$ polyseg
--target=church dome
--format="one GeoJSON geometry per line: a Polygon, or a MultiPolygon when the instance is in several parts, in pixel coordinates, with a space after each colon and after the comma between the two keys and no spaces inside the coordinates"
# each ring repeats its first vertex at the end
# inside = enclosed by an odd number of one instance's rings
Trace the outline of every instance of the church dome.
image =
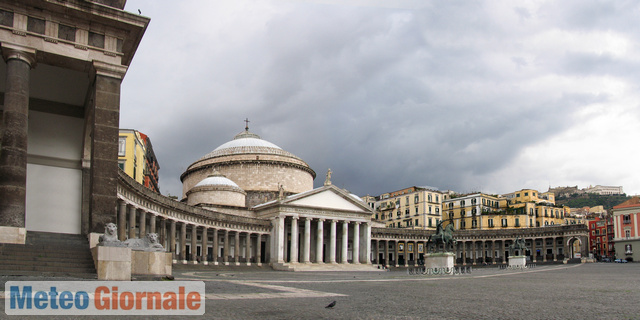
{"type": "Polygon", "coordinates": [[[299,158],[276,145],[268,141],[264,140],[258,135],[250,132],[246,128],[246,130],[236,135],[233,140],[227,142],[221,145],[200,159],[200,160],[204,160],[217,157],[224,156],[242,154],[267,154],[280,155],[299,159],[299,158]]]}
{"type": "Polygon", "coordinates": [[[210,175],[195,185],[194,187],[207,186],[224,186],[231,187],[240,188],[236,183],[229,179],[223,176],[218,173],[213,173],[215,174],[210,175]]]}
{"type": "Polygon", "coordinates": [[[199,182],[187,192],[187,204],[195,206],[217,206],[221,205],[226,206],[242,207],[245,206],[246,196],[246,192],[240,188],[237,184],[214,169],[212,174],[199,182]]]}

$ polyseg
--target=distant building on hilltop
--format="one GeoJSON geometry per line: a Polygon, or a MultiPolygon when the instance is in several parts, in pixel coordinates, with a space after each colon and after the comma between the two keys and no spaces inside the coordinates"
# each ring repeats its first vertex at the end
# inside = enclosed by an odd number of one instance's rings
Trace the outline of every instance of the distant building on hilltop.
{"type": "Polygon", "coordinates": [[[561,187],[549,188],[548,193],[553,193],[557,197],[568,197],[575,194],[579,195],[587,193],[589,194],[608,195],[613,195],[624,194],[622,186],[605,186],[597,185],[595,186],[590,186],[587,188],[580,189],[576,186],[570,187],[561,187]]]}
{"type": "Polygon", "coordinates": [[[159,177],[158,173],[160,168],[150,140],[148,136],[136,130],[128,129],[120,129],[119,133],[118,156],[118,166],[128,175],[141,184],[155,192],[160,193],[158,182],[159,182],[159,177]]]}
{"type": "Polygon", "coordinates": [[[591,187],[583,189],[585,193],[604,195],[613,195],[624,194],[622,186],[605,186],[598,185],[591,187]]]}

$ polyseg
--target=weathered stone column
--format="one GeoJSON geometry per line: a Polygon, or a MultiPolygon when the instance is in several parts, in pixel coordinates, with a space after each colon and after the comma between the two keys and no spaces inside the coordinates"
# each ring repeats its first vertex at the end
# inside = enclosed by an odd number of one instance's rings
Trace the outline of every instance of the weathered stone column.
{"type": "Polygon", "coordinates": [[[190,258],[193,264],[197,264],[198,263],[197,258],[197,225],[191,225],[191,233],[190,258]]]}
{"type": "Polygon", "coordinates": [[[329,259],[329,263],[336,263],[336,242],[337,238],[336,229],[336,220],[331,220],[330,227],[330,232],[329,259]]]}
{"type": "Polygon", "coordinates": [[[405,247],[404,249],[405,253],[404,266],[407,267],[408,267],[409,254],[408,247],[409,241],[404,241],[404,245],[405,247]]]}
{"type": "Polygon", "coordinates": [[[213,230],[213,244],[212,253],[213,263],[214,265],[218,265],[219,250],[219,237],[218,230],[217,228],[213,230]]]}
{"type": "Polygon", "coordinates": [[[531,259],[534,264],[536,262],[537,252],[536,245],[536,241],[535,237],[533,238],[532,239],[532,259],[531,259]]]}
{"type": "Polygon", "coordinates": [[[240,265],[240,235],[239,231],[237,231],[235,232],[234,243],[234,258],[235,265],[240,265]]]}
{"type": "Polygon", "coordinates": [[[6,83],[3,108],[2,127],[4,133],[0,147],[0,242],[24,244],[26,239],[26,231],[25,227],[26,215],[27,150],[28,138],[29,86],[30,80],[30,69],[36,63],[35,49],[25,48],[2,43],[2,52],[6,61],[6,83]]]}
{"type": "Polygon", "coordinates": [[[129,230],[128,239],[132,239],[136,238],[136,212],[137,210],[135,206],[131,205],[129,209],[129,230]]]}
{"type": "Polygon", "coordinates": [[[466,245],[466,241],[462,241],[462,255],[463,265],[464,265],[468,264],[466,262],[467,252],[466,245]]]}
{"type": "Polygon", "coordinates": [[[224,234],[223,255],[223,261],[224,265],[229,265],[230,248],[229,237],[229,230],[224,230],[224,234]]]}
{"type": "Polygon", "coordinates": [[[180,251],[179,255],[181,260],[183,264],[187,264],[186,245],[186,228],[187,226],[185,222],[181,222],[180,237],[180,251]]]}
{"type": "Polygon", "coordinates": [[[202,248],[201,255],[201,261],[202,261],[204,265],[208,265],[208,228],[207,226],[203,226],[202,235],[202,239],[201,244],[202,248]]]}
{"type": "Polygon", "coordinates": [[[252,252],[251,248],[250,243],[251,245],[251,234],[247,232],[246,234],[245,245],[245,255],[246,263],[247,265],[251,265],[251,257],[252,255],[251,250],[252,252]]]}
{"type": "Polygon", "coordinates": [[[384,264],[387,268],[389,265],[389,240],[384,240],[384,264]]]}
{"type": "Polygon", "coordinates": [[[323,227],[324,219],[318,219],[317,224],[316,246],[316,263],[323,263],[323,241],[324,243],[323,232],[324,232],[323,227]]]}
{"type": "Polygon", "coordinates": [[[546,262],[547,261],[547,257],[546,254],[547,256],[546,243],[546,238],[543,237],[542,241],[543,253],[543,262],[546,262]]]}
{"type": "Polygon", "coordinates": [[[114,215],[114,209],[117,205],[118,157],[119,115],[121,82],[127,70],[125,66],[110,64],[93,60],[94,79],[90,89],[93,99],[89,101],[86,109],[89,114],[94,116],[86,117],[92,122],[88,124],[91,145],[85,145],[85,149],[89,150],[90,154],[89,187],[89,199],[88,226],[84,226],[83,229],[88,227],[88,232],[101,233],[104,229],[104,225],[112,220],[114,215]]]}
{"type": "Polygon", "coordinates": [[[140,210],[139,220],[139,237],[140,239],[144,239],[146,235],[146,211],[144,210],[140,210]]]}
{"type": "Polygon", "coordinates": [[[394,258],[395,262],[395,267],[399,267],[399,241],[397,240],[395,240],[395,254],[394,258]]]}
{"type": "Polygon", "coordinates": [[[169,236],[170,242],[170,252],[172,252],[172,258],[175,264],[177,259],[176,250],[176,222],[175,220],[171,220],[170,227],[170,232],[169,236]]]}
{"type": "Polygon", "coordinates": [[[352,243],[353,248],[352,253],[353,256],[352,261],[353,264],[359,264],[360,262],[360,241],[359,243],[360,237],[360,226],[361,222],[354,222],[353,227],[353,245],[352,243]]]}
{"type": "Polygon", "coordinates": [[[553,261],[557,261],[557,237],[553,237],[553,261]]]}
{"type": "Polygon", "coordinates": [[[256,264],[259,266],[263,265],[262,264],[262,256],[261,252],[262,242],[261,236],[263,235],[259,233],[257,234],[256,245],[256,264]]]}
{"type": "Polygon", "coordinates": [[[491,246],[492,250],[491,255],[492,256],[493,264],[497,264],[496,258],[497,259],[495,252],[495,240],[492,240],[492,244],[491,246]]]}
{"type": "Polygon", "coordinates": [[[271,219],[273,237],[271,237],[268,248],[272,248],[269,256],[271,264],[277,263],[281,264],[285,262],[286,254],[285,244],[286,240],[285,223],[285,216],[278,216],[271,219]]]}
{"type": "Polygon", "coordinates": [[[157,217],[155,214],[151,213],[150,212],[149,219],[149,233],[157,233],[156,226],[156,221],[157,217]]]}
{"type": "Polygon", "coordinates": [[[292,217],[291,224],[291,240],[290,251],[291,249],[290,258],[290,262],[293,263],[297,263],[298,261],[298,217],[292,217]]]}
{"type": "Polygon", "coordinates": [[[348,260],[348,221],[343,221],[342,236],[342,240],[341,245],[342,243],[341,259],[340,263],[344,264],[348,263],[347,258],[348,260]]]}
{"type": "Polygon", "coordinates": [[[166,225],[167,219],[163,217],[160,217],[160,231],[159,235],[161,244],[164,246],[168,247],[168,245],[166,245],[166,235],[167,231],[166,230],[167,226],[166,225]]]}
{"type": "Polygon", "coordinates": [[[477,250],[476,241],[471,241],[471,248],[470,255],[472,263],[472,265],[476,265],[477,255],[477,250]]]}
{"type": "Polygon", "coordinates": [[[121,242],[126,240],[126,235],[127,231],[126,226],[126,222],[127,206],[125,202],[120,200],[119,204],[118,215],[118,238],[121,242]]]}
{"type": "Polygon", "coordinates": [[[304,220],[305,220],[304,241],[303,257],[302,262],[307,264],[310,263],[310,250],[311,242],[310,244],[311,222],[311,218],[305,216],[304,220]]]}
{"type": "Polygon", "coordinates": [[[373,261],[377,262],[375,263],[380,265],[381,261],[379,261],[379,247],[380,241],[378,240],[371,240],[374,242],[374,246],[375,250],[374,249],[375,255],[375,257],[373,261]]]}
{"type": "Polygon", "coordinates": [[[370,264],[371,264],[371,224],[366,222],[365,227],[365,238],[366,250],[366,254],[365,263],[370,264]]]}

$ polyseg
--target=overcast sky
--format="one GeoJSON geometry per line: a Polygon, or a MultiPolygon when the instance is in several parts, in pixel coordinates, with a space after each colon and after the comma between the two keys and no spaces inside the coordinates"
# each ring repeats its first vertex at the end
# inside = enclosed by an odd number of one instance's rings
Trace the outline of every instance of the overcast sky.
{"type": "Polygon", "coordinates": [[[180,174],[192,163],[244,130],[244,118],[249,118],[251,131],[305,160],[317,174],[314,186],[322,186],[327,169],[331,167],[333,184],[359,195],[376,195],[412,186],[428,186],[465,193],[475,191],[500,194],[528,188],[546,191],[551,186],[622,185],[627,194],[640,194],[640,47],[640,7],[636,1],[374,1],[241,1],[188,1],[128,0],[125,10],[152,18],[122,86],[120,126],[149,134],[160,165],[160,187],[163,194],[181,195],[180,174]]]}

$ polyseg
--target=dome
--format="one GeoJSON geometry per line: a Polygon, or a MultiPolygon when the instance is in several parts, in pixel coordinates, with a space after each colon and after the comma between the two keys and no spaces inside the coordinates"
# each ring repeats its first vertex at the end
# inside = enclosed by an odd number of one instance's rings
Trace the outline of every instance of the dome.
{"type": "Polygon", "coordinates": [[[267,154],[280,155],[299,159],[299,158],[276,145],[268,141],[264,140],[258,135],[250,132],[246,128],[246,130],[236,135],[233,140],[227,142],[221,145],[200,159],[203,160],[227,155],[246,154],[267,154]]]}
{"type": "Polygon", "coordinates": [[[239,186],[231,180],[219,174],[212,174],[195,185],[195,187],[204,186],[227,186],[232,187],[239,188],[239,186]]]}

